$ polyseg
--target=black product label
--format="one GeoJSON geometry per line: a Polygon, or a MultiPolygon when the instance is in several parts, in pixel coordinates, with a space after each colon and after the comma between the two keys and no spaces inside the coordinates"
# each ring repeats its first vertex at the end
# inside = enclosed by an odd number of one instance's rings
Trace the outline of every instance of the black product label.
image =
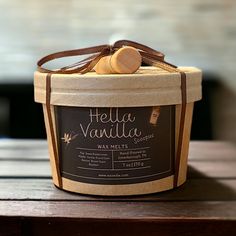
{"type": "Polygon", "coordinates": [[[175,142],[175,106],[147,107],[117,108],[95,108],[73,107],[66,107],[58,106],[55,111],[56,115],[59,148],[60,168],[62,176],[72,180],[86,183],[101,184],[129,184],[150,181],[160,179],[172,175],[174,168],[175,142]]]}

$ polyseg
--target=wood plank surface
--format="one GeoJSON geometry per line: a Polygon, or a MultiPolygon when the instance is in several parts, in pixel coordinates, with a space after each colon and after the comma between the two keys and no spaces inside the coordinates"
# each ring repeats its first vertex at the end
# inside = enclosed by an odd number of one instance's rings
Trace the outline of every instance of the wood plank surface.
{"type": "MultiPolygon", "coordinates": [[[[49,156],[48,151],[47,144],[46,140],[30,140],[4,139],[0,140],[0,159],[7,159],[9,160],[17,158],[22,159],[44,159],[49,160],[49,156]]],[[[215,142],[207,141],[202,142],[200,141],[190,141],[189,156],[189,161],[214,161],[218,160],[229,161],[236,161],[236,149],[235,145],[227,142],[221,142],[213,141],[215,142]]]]}
{"type": "Polygon", "coordinates": [[[219,160],[224,161],[235,160],[236,158],[236,147],[234,144],[226,142],[217,141],[211,142],[213,141],[206,141],[202,142],[194,141],[190,143],[189,156],[189,160],[192,161],[208,161],[206,160],[213,161],[219,160]]]}
{"type": "Polygon", "coordinates": [[[39,159],[44,159],[48,161],[49,157],[47,146],[47,141],[45,140],[32,140],[4,139],[0,140],[0,160],[4,160],[5,159],[10,160],[14,159],[13,160],[17,158],[18,160],[39,159]]]}
{"type": "Polygon", "coordinates": [[[196,219],[198,220],[211,219],[220,220],[218,219],[231,220],[236,220],[236,202],[234,201],[225,202],[213,201],[200,201],[202,202],[195,201],[194,204],[191,202],[135,202],[99,202],[99,203],[92,201],[88,202],[72,201],[68,202],[64,201],[40,201],[42,202],[34,201],[0,201],[0,209],[1,215],[10,216],[53,217],[77,218],[80,219],[108,219],[113,220],[117,219],[128,220],[150,220],[154,221],[160,219],[167,219],[171,220],[188,218],[192,220],[196,219]]]}
{"type": "MultiPolygon", "coordinates": [[[[34,177],[41,178],[51,178],[51,172],[49,164],[49,159],[48,155],[47,144],[45,140],[35,141],[29,140],[25,141],[19,140],[0,140],[0,159],[1,163],[0,168],[0,177],[9,178],[30,178],[34,177]]],[[[231,144],[219,142],[192,142],[190,146],[189,163],[188,178],[236,178],[236,148],[231,144]]]]}
{"type": "MultiPolygon", "coordinates": [[[[48,160],[19,160],[18,161],[16,157],[14,160],[1,160],[0,169],[0,178],[4,177],[5,178],[24,178],[22,177],[29,178],[51,178],[51,172],[50,165],[48,160]]],[[[211,161],[202,161],[194,162],[190,161],[188,169],[188,178],[236,178],[236,161],[214,161],[214,166],[211,161]]]]}
{"type": "Polygon", "coordinates": [[[71,193],[57,189],[53,184],[51,179],[47,179],[0,179],[0,200],[22,200],[57,201],[120,201],[193,201],[236,201],[236,179],[222,179],[218,180],[210,179],[190,179],[183,185],[176,189],[155,194],[150,194],[141,196],[119,197],[109,197],[93,196],[71,193]]]}
{"type": "MultiPolygon", "coordinates": [[[[12,227],[13,233],[27,235],[47,235],[51,235],[58,230],[59,220],[62,232],[66,226],[75,232],[79,223],[84,230],[82,235],[91,235],[93,231],[86,231],[85,226],[88,222],[95,222],[98,235],[108,235],[106,230],[102,229],[100,225],[110,222],[111,227],[116,227],[117,222],[123,223],[123,235],[130,235],[130,225],[133,224],[139,231],[133,231],[134,235],[145,235],[144,227],[152,227],[149,235],[153,235],[163,227],[163,235],[170,235],[167,230],[174,226],[176,222],[185,222],[186,231],[179,229],[180,235],[189,235],[191,228],[204,225],[207,230],[205,235],[212,233],[212,227],[215,231],[213,235],[222,235],[218,232],[231,232],[236,234],[232,225],[236,224],[236,149],[234,145],[223,142],[192,142],[190,146],[188,180],[184,185],[176,189],[160,193],[141,196],[119,197],[107,197],[91,196],[71,193],[57,189],[52,182],[46,141],[0,140],[0,222],[6,222],[0,224],[1,228],[8,230],[12,227]],[[51,228],[49,222],[56,227],[51,228]],[[165,228],[162,222],[167,222],[165,228]],[[40,224],[44,231],[40,230],[40,224]]],[[[69,231],[60,234],[65,236],[69,231]]],[[[204,231],[200,234],[204,236],[204,231]]]]}
{"type": "Polygon", "coordinates": [[[39,177],[37,178],[44,177],[51,178],[51,173],[49,161],[47,160],[41,161],[43,160],[19,160],[19,161],[15,159],[15,160],[8,161],[4,160],[5,161],[0,161],[0,178],[3,177],[16,178],[21,177],[30,178],[35,177],[33,178],[39,177]]]}

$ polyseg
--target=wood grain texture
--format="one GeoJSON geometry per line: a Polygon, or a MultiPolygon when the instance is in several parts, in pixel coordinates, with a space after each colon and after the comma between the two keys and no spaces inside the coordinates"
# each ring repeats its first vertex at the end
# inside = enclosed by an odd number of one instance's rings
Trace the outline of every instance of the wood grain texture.
{"type": "MultiPolygon", "coordinates": [[[[190,146],[189,163],[188,178],[236,178],[236,152],[235,147],[227,144],[223,145],[217,142],[213,144],[209,143],[209,147],[211,155],[207,149],[207,145],[203,142],[203,148],[196,148],[199,146],[199,142],[191,142],[190,146]],[[219,153],[223,153],[223,160],[222,158],[222,154],[219,153]]],[[[35,146],[35,145],[27,147],[24,146],[20,147],[18,141],[16,141],[16,147],[10,146],[9,148],[1,149],[0,147],[0,178],[5,177],[11,178],[34,177],[51,178],[51,172],[49,164],[49,157],[46,142],[42,141],[43,145],[35,146]]],[[[1,147],[1,141],[0,144],[1,147]]]]}
{"type": "MultiPolygon", "coordinates": [[[[49,155],[48,148],[46,140],[30,140],[8,139],[0,139],[0,160],[5,158],[9,159],[13,158],[26,159],[24,158],[31,159],[49,159],[49,155]]],[[[233,144],[228,142],[214,141],[215,142],[209,141],[191,141],[189,149],[189,161],[214,161],[218,160],[231,161],[236,159],[236,146],[233,144]]]]}
{"type": "MultiPolygon", "coordinates": [[[[16,159],[7,160],[5,159],[1,161],[0,168],[0,178],[5,177],[11,178],[34,177],[51,178],[51,172],[50,167],[49,160],[34,159],[28,160],[14,158],[16,159]]],[[[236,178],[236,161],[214,161],[214,165],[212,165],[212,161],[189,161],[188,170],[188,178],[236,178]]]]}
{"type": "Polygon", "coordinates": [[[138,202],[100,202],[98,203],[93,201],[87,202],[73,201],[69,202],[63,201],[6,201],[0,201],[0,215],[9,216],[44,217],[59,217],[85,219],[124,220],[148,220],[153,221],[162,219],[165,220],[179,220],[183,219],[196,220],[204,220],[208,219],[215,220],[219,219],[230,220],[236,220],[236,202],[234,201],[223,202],[217,201],[200,201],[202,202],[195,201],[194,203],[186,201],[186,202],[181,201],[177,202],[138,202]]]}
{"type": "Polygon", "coordinates": [[[145,202],[152,201],[156,202],[161,201],[236,201],[236,179],[222,179],[218,180],[210,179],[190,179],[182,186],[176,189],[155,194],[151,194],[139,196],[119,197],[111,197],[93,196],[71,193],[57,189],[53,184],[51,179],[0,179],[0,200],[15,200],[56,201],[98,201],[96,202],[105,201],[117,201],[122,202],[126,201],[139,202],[145,202]]]}
{"type": "Polygon", "coordinates": [[[200,161],[204,161],[209,160],[214,161],[219,160],[224,161],[235,160],[236,158],[236,147],[233,143],[216,141],[213,142],[209,141],[206,141],[202,142],[191,142],[190,147],[189,160],[194,161],[192,160],[200,161]]]}
{"type": "Polygon", "coordinates": [[[24,177],[29,178],[29,177],[34,178],[39,177],[37,178],[43,177],[41,178],[46,177],[51,178],[51,174],[50,165],[48,160],[15,160],[17,159],[9,161],[7,160],[1,161],[0,168],[0,178],[3,177],[17,178],[20,177],[20,178],[24,177]]]}
{"type": "Polygon", "coordinates": [[[59,190],[53,185],[50,172],[48,154],[46,154],[47,146],[45,141],[40,142],[12,140],[0,141],[0,235],[63,235],[112,235],[165,235],[215,235],[236,235],[236,148],[229,143],[217,142],[190,142],[190,155],[188,179],[184,185],[176,189],[160,193],[140,196],[120,197],[102,197],[77,194],[59,190]]]}
{"type": "Polygon", "coordinates": [[[137,49],[134,48],[129,46],[128,46],[121,48],[112,55],[107,56],[100,59],[94,68],[97,74],[112,74],[116,73],[123,74],[128,74],[135,73],[141,65],[142,59],[140,54],[137,49]]]}

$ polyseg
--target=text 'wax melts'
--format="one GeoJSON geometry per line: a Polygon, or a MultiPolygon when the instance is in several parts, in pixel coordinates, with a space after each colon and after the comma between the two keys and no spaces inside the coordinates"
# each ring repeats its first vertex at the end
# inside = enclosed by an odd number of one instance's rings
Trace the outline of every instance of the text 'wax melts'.
{"type": "Polygon", "coordinates": [[[42,104],[45,120],[53,180],[54,184],[64,190],[86,194],[112,196],[133,195],[155,193],[175,188],[186,182],[188,151],[194,102],[200,100],[202,95],[201,83],[202,79],[202,72],[196,67],[177,67],[163,60],[164,54],[146,46],[138,43],[126,40],[121,40],[112,45],[101,45],[88,48],[66,51],[50,54],[39,60],[38,69],[34,75],[34,81],[35,101],[42,104]],[[80,56],[89,55],[88,57],[76,63],[54,70],[46,69],[43,65],[52,60],[69,56],[80,56]],[[141,61],[149,66],[140,67],[141,61]]]}

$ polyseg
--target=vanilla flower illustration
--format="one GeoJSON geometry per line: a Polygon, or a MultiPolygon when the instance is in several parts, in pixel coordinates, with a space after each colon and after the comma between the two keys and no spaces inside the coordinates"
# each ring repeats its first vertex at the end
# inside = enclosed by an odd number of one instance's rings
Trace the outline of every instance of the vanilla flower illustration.
{"type": "Polygon", "coordinates": [[[66,143],[67,145],[70,144],[71,141],[75,139],[78,135],[79,134],[73,134],[73,132],[69,133],[64,133],[64,137],[60,138],[65,142],[63,143],[66,143]]]}

